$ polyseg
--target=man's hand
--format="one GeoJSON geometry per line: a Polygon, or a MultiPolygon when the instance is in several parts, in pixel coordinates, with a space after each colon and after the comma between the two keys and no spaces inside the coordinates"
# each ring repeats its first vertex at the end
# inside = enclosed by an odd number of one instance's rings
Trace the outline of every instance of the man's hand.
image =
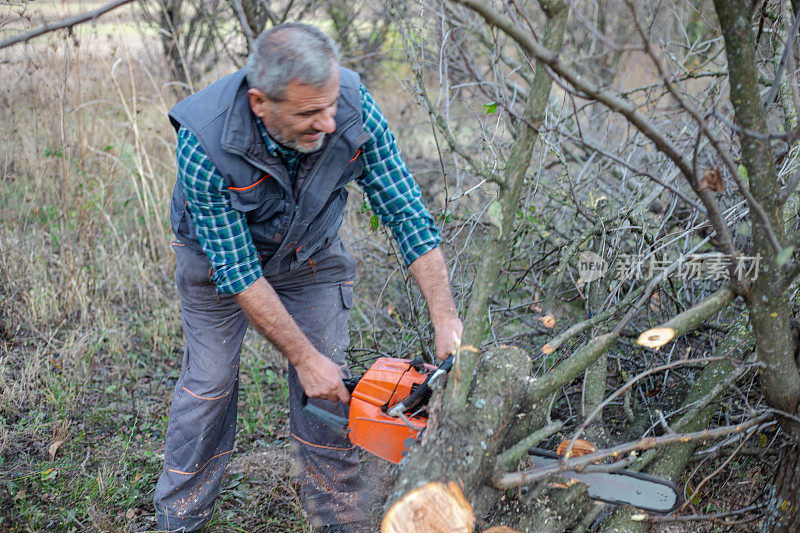
{"type": "Polygon", "coordinates": [[[262,277],[242,292],[234,297],[250,322],[263,335],[274,344],[297,370],[300,383],[309,398],[316,398],[349,403],[350,396],[342,380],[344,374],[340,367],[317,350],[313,346],[286,310],[277,294],[269,283],[262,277]]]}
{"type": "Polygon", "coordinates": [[[460,344],[463,331],[463,325],[461,320],[457,317],[449,317],[443,320],[438,324],[434,324],[435,341],[435,345],[437,356],[442,360],[446,358],[450,355],[456,353],[460,344]]]}
{"type": "Polygon", "coordinates": [[[459,318],[450,287],[446,265],[441,251],[438,247],[429,251],[418,258],[408,268],[419,286],[428,305],[429,311],[434,328],[436,353],[439,358],[443,359],[456,352],[462,336],[463,325],[459,318]]]}
{"type": "Polygon", "coordinates": [[[343,382],[344,374],[341,368],[321,353],[314,350],[315,355],[311,354],[295,365],[299,381],[308,397],[328,400],[333,402],[339,401],[350,404],[350,395],[343,382]]]}

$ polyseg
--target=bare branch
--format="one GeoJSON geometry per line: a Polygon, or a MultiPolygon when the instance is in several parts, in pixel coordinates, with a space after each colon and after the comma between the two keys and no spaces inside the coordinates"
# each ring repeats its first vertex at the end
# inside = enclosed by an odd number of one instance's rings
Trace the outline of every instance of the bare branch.
{"type": "Polygon", "coordinates": [[[71,28],[79,24],[91,21],[108,12],[131,2],[134,0],[115,0],[94,10],[58,21],[53,23],[47,23],[37,29],[0,41],[0,49],[24,42],[44,34],[66,28],[71,28]]]}
{"type": "MultiPolygon", "coordinates": [[[[603,89],[560,61],[558,55],[537,42],[513,23],[508,17],[492,9],[479,0],[453,0],[480,14],[491,25],[503,31],[521,46],[526,53],[534,57],[548,68],[552,74],[562,78],[589,98],[597,101],[612,110],[622,115],[651,141],[659,151],[665,154],[680,170],[694,188],[695,176],[691,162],[683,155],[681,150],[661,132],[659,127],[649,121],[639,113],[633,103],[603,89]]],[[[725,223],[716,200],[707,189],[701,189],[698,194],[706,207],[708,218],[718,235],[720,249],[725,253],[732,256],[737,255],[730,230],[725,223]]]]}
{"type": "Polygon", "coordinates": [[[607,405],[622,394],[637,382],[649,375],[681,366],[698,365],[720,360],[723,357],[704,357],[702,358],[682,360],[651,368],[635,376],[603,401],[589,414],[575,433],[564,455],[569,455],[575,443],[582,433],[588,428],[590,423],[603,409],[607,405]]]}
{"type": "Polygon", "coordinates": [[[256,37],[252,28],[249,23],[248,19],[243,7],[241,0],[231,0],[231,5],[238,19],[243,32],[245,34],[248,44],[248,48],[252,49],[256,37]]]}
{"type": "Polygon", "coordinates": [[[660,132],[660,128],[643,117],[629,100],[621,98],[603,89],[566,65],[561,63],[557,54],[538,43],[514,24],[508,17],[495,11],[479,0],[453,0],[480,14],[489,24],[498,28],[507,34],[529,54],[547,66],[551,71],[565,80],[587,96],[596,100],[610,109],[623,115],[638,129],[654,143],[657,149],[671,159],[687,178],[693,176],[690,162],[682,155],[682,151],[660,132]]]}
{"type": "Polygon", "coordinates": [[[645,438],[594,452],[586,455],[564,460],[549,466],[506,474],[498,478],[493,479],[494,486],[501,490],[523,486],[561,473],[570,470],[578,471],[598,461],[611,457],[617,458],[633,451],[640,451],[671,444],[701,440],[711,439],[740,432],[771,419],[772,414],[763,414],[746,422],[702,431],[645,438]]]}
{"type": "Polygon", "coordinates": [[[794,22],[790,31],[787,35],[782,56],[779,63],[777,72],[771,89],[763,104],[767,107],[774,98],[779,88],[789,54],[794,45],[795,37],[797,34],[800,23],[800,16],[795,16],[794,22]]]}
{"type": "MultiPolygon", "coordinates": [[[[738,515],[759,510],[767,506],[767,502],[757,504],[748,506],[743,508],[725,512],[703,515],[698,514],[678,516],[674,514],[666,515],[654,515],[646,516],[643,520],[655,523],[668,522],[710,521],[719,520],[726,517],[738,515]]],[[[719,523],[723,525],[736,525],[725,521],[719,523]]]]}
{"type": "MultiPolygon", "coordinates": [[[[720,139],[711,131],[706,120],[700,116],[699,111],[692,106],[675,87],[665,72],[663,66],[653,50],[649,39],[640,23],[637,8],[631,0],[625,0],[632,14],[634,24],[643,42],[646,52],[655,66],[657,71],[663,82],[665,87],[683,109],[693,118],[716,151],[728,169],[738,188],[747,201],[750,208],[760,218],[769,241],[775,252],[779,253],[782,248],[774,232],[771,224],[761,204],[752,195],[747,185],[742,179],[728,152],[724,148],[720,139]]],[[[698,183],[694,180],[689,181],[698,194],[703,187],[702,183],[698,183]]]]}

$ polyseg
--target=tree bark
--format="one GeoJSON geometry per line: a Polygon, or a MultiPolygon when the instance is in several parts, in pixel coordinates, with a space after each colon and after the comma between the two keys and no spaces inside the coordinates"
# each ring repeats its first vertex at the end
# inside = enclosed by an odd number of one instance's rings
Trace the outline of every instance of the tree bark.
{"type": "Polygon", "coordinates": [[[769,503],[767,509],[767,523],[765,529],[773,533],[793,533],[800,530],[800,515],[797,511],[800,506],[800,446],[794,444],[785,448],[778,466],[774,484],[771,488],[769,503]]]}
{"type": "MultiPolygon", "coordinates": [[[[766,399],[771,406],[792,414],[796,414],[800,398],[800,377],[794,355],[796,348],[790,328],[789,296],[784,292],[777,292],[782,286],[783,276],[774,251],[768,241],[764,225],[758,217],[752,217],[755,251],[762,257],[758,277],[746,295],[759,358],[765,367],[761,377],[766,399]]],[[[730,99],[734,109],[737,122],[747,130],[763,133],[767,132],[766,117],[760,98],[757,82],[758,72],[755,61],[755,46],[747,5],[737,0],[714,0],[715,7],[725,41],[729,73],[730,99]]],[[[773,231],[780,242],[785,243],[785,236],[779,186],[774,162],[768,141],[745,134],[740,134],[742,159],[747,171],[753,195],[761,204],[768,216],[773,231]]],[[[795,424],[784,421],[784,427],[798,438],[800,430],[795,424]]]]}

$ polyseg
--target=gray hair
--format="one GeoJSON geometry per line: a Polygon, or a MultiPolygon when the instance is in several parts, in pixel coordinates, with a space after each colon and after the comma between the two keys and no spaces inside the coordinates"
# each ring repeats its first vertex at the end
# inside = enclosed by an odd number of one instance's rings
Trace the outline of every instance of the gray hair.
{"type": "Polygon", "coordinates": [[[299,23],[286,23],[271,28],[261,33],[256,40],[248,59],[246,75],[250,87],[262,91],[270,100],[283,101],[285,97],[285,88],[292,79],[297,80],[299,84],[321,87],[330,79],[332,67],[339,61],[339,53],[333,40],[315,27],[299,23]]]}

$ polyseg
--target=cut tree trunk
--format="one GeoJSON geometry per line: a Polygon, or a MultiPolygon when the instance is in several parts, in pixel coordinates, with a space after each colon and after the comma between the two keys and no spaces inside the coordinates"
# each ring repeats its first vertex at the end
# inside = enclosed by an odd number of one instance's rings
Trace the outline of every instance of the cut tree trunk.
{"type": "Polygon", "coordinates": [[[495,467],[496,459],[507,431],[516,418],[518,406],[529,384],[531,367],[527,353],[517,347],[503,346],[482,353],[478,376],[469,392],[467,405],[463,407],[457,402],[451,401],[449,389],[444,394],[439,412],[430,417],[429,427],[401,465],[401,470],[395,485],[395,492],[389,497],[389,507],[415,489],[433,482],[441,482],[446,485],[452,481],[458,484],[466,499],[478,513],[489,509],[498,491],[485,491],[495,467]]]}
{"type": "MultiPolygon", "coordinates": [[[[444,393],[429,421],[429,427],[401,465],[394,492],[387,503],[387,508],[392,509],[414,500],[419,488],[435,484],[446,487],[454,482],[474,511],[477,523],[487,514],[491,517],[483,525],[505,525],[523,531],[535,530],[556,533],[564,531],[577,523],[591,504],[584,487],[576,485],[565,489],[553,488],[546,484],[535,489],[501,492],[491,486],[491,477],[497,467],[497,456],[502,452],[508,431],[516,421],[523,398],[534,381],[530,374],[531,366],[527,352],[515,347],[501,346],[480,354],[480,365],[469,392],[467,406],[453,400],[449,387],[444,393]]],[[[387,523],[386,519],[393,519],[388,513],[382,529],[391,532],[396,525],[387,523]]],[[[455,512],[450,508],[440,510],[441,514],[455,512]]],[[[428,513],[436,511],[426,507],[423,511],[428,513]]]]}

